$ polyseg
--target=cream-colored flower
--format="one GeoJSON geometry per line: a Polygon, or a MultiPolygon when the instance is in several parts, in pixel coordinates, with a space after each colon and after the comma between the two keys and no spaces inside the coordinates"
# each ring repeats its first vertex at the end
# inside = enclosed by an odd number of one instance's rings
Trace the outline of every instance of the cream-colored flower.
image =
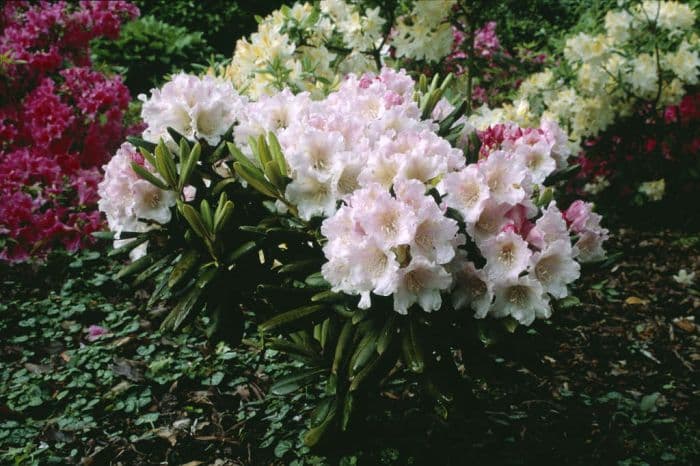
{"type": "Polygon", "coordinates": [[[663,56],[663,60],[664,66],[668,68],[679,78],[688,84],[693,85],[698,83],[698,76],[700,64],[700,57],[697,50],[692,50],[690,45],[687,41],[683,41],[678,48],[675,53],[669,53],[663,56]]]}
{"type": "Polygon", "coordinates": [[[665,190],[665,179],[662,178],[658,180],[644,182],[639,186],[638,191],[651,201],[658,201],[664,198],[665,190]]]}
{"type": "Polygon", "coordinates": [[[630,30],[632,26],[633,16],[626,11],[622,10],[618,11],[611,10],[607,12],[605,19],[605,26],[607,35],[611,38],[614,43],[619,44],[624,43],[630,36],[630,30]]]}

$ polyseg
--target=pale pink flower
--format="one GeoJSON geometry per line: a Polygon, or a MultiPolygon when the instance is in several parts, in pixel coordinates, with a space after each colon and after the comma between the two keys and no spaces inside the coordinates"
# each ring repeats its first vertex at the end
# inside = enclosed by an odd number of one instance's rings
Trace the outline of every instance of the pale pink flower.
{"type": "Polygon", "coordinates": [[[547,208],[543,209],[543,214],[535,223],[535,227],[531,229],[526,238],[528,242],[537,248],[544,249],[547,244],[560,240],[569,240],[569,235],[566,223],[561,213],[553,200],[547,208]]]}
{"type": "Polygon", "coordinates": [[[548,244],[543,251],[533,254],[530,263],[530,275],[537,279],[542,284],[544,291],[550,294],[556,298],[565,298],[568,294],[567,285],[578,279],[580,275],[580,265],[574,260],[572,247],[568,240],[558,240],[548,244]]]}
{"type": "Polygon", "coordinates": [[[451,276],[444,268],[421,257],[413,258],[408,266],[399,270],[398,286],[394,294],[394,310],[401,314],[407,314],[408,309],[417,302],[426,313],[440,309],[442,302],[441,291],[450,287],[452,280],[451,276]]]}
{"type": "Polygon", "coordinates": [[[454,288],[452,292],[452,304],[455,309],[461,309],[469,307],[474,311],[474,317],[480,319],[486,317],[490,309],[494,294],[493,291],[493,282],[488,277],[484,270],[477,269],[472,262],[460,259],[450,266],[454,279],[454,288]]]}
{"type": "Polygon", "coordinates": [[[493,317],[502,317],[511,316],[520,323],[527,326],[531,325],[535,318],[548,318],[551,314],[551,309],[549,306],[549,300],[545,293],[541,284],[538,280],[533,279],[529,276],[523,276],[518,278],[496,283],[495,288],[495,300],[492,309],[493,317]]]}
{"type": "Polygon", "coordinates": [[[522,201],[526,195],[523,185],[527,174],[527,170],[520,160],[509,156],[506,152],[500,151],[494,151],[486,160],[479,162],[479,168],[490,191],[490,195],[491,199],[498,203],[502,203],[510,205],[514,205],[522,201]]]}
{"type": "Polygon", "coordinates": [[[484,180],[483,176],[476,165],[470,165],[457,172],[447,173],[438,186],[440,193],[445,195],[445,201],[446,205],[455,209],[461,214],[465,222],[472,223],[477,222],[484,209],[486,202],[490,198],[489,189],[484,180]]]}
{"type": "Polygon", "coordinates": [[[481,251],[487,262],[486,263],[485,269],[490,279],[496,280],[513,279],[517,278],[527,267],[532,254],[527,244],[519,235],[514,232],[505,231],[490,239],[483,242],[480,246],[481,251]]]}

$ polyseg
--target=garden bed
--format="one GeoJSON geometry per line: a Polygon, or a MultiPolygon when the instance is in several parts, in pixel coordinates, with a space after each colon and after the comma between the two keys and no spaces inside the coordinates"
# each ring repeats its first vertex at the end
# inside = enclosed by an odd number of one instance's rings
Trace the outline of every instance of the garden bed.
{"type": "MultiPolygon", "coordinates": [[[[568,463],[690,464],[700,456],[697,368],[700,363],[700,337],[695,320],[699,317],[700,294],[675,282],[673,276],[680,268],[691,269],[700,259],[700,235],[668,231],[615,230],[609,244],[609,266],[588,272],[576,290],[582,304],[558,311],[551,324],[540,324],[493,348],[492,357],[478,366],[476,404],[449,421],[419,414],[420,399],[410,389],[398,391],[386,386],[381,398],[366,400],[369,415],[359,420],[352,438],[337,436],[319,450],[330,461],[419,464],[439,458],[441,463],[455,463],[468,456],[485,463],[520,464],[555,459],[568,463]]],[[[315,461],[302,445],[301,434],[309,413],[311,391],[282,398],[266,394],[271,379],[285,373],[291,364],[272,351],[262,354],[257,340],[247,340],[241,349],[207,343],[201,329],[191,328],[187,334],[160,334],[143,309],[147,292],[131,293],[111,278],[110,262],[89,252],[66,268],[66,283],[49,291],[35,279],[3,283],[2,330],[0,401],[0,449],[4,461],[44,462],[150,464],[166,461],[175,464],[286,464],[296,460],[315,461]],[[88,326],[100,324],[110,332],[89,342],[88,326]]]]}

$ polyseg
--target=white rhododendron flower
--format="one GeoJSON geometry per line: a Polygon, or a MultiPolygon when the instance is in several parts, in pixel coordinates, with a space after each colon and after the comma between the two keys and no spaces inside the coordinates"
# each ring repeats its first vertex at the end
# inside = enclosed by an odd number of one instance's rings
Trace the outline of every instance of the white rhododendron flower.
{"type": "Polygon", "coordinates": [[[676,1],[645,0],[641,5],[637,5],[634,11],[638,22],[648,21],[655,22],[661,27],[673,31],[688,29],[692,27],[695,21],[696,16],[694,11],[689,5],[676,1]]]}
{"type": "Polygon", "coordinates": [[[520,323],[524,325],[530,325],[537,318],[548,318],[551,314],[551,310],[549,306],[549,300],[544,292],[542,285],[539,281],[528,276],[523,276],[519,278],[497,283],[494,287],[495,293],[495,299],[492,311],[494,316],[499,317],[511,316],[520,323]]]}
{"type": "Polygon", "coordinates": [[[630,29],[632,26],[633,16],[624,10],[618,11],[611,10],[606,13],[605,20],[605,28],[608,36],[613,38],[618,43],[624,43],[630,36],[630,29]]]}
{"type": "Polygon", "coordinates": [[[593,231],[585,231],[580,234],[579,240],[574,244],[574,254],[577,259],[582,262],[594,262],[605,258],[605,252],[603,248],[603,242],[607,239],[607,235],[603,236],[593,231]]]}
{"type": "MultiPolygon", "coordinates": [[[[293,94],[286,88],[281,92],[272,96],[266,96],[257,101],[249,103],[242,108],[239,118],[239,124],[234,127],[234,140],[239,147],[246,150],[249,137],[256,138],[271,131],[277,131],[285,128],[293,122],[300,120],[308,110],[311,102],[310,97],[308,93],[293,94]]],[[[246,154],[252,158],[252,152],[247,151],[246,154]]],[[[258,163],[257,159],[252,162],[258,163]]]]}
{"type": "Polygon", "coordinates": [[[662,179],[651,181],[641,183],[638,189],[638,191],[644,195],[648,199],[652,201],[659,201],[664,198],[666,186],[665,179],[662,179]]]}
{"type": "Polygon", "coordinates": [[[540,124],[540,129],[550,145],[550,156],[556,160],[556,169],[562,169],[568,167],[568,159],[573,152],[571,144],[568,140],[567,135],[556,122],[543,118],[540,124]]]}
{"type": "Polygon", "coordinates": [[[484,209],[485,203],[490,197],[490,193],[489,188],[486,184],[483,176],[476,165],[470,165],[457,172],[448,173],[444,178],[438,188],[442,194],[446,194],[445,201],[448,206],[453,208],[459,212],[467,223],[476,223],[484,209]]]}
{"type": "Polygon", "coordinates": [[[150,171],[154,172],[153,168],[146,164],[134,146],[129,143],[124,143],[110,161],[103,168],[105,173],[103,181],[98,185],[98,193],[100,197],[98,204],[99,210],[105,213],[110,230],[117,232],[117,237],[122,231],[137,232],[144,232],[150,227],[142,220],[151,220],[161,224],[167,224],[171,219],[170,208],[175,205],[175,192],[163,190],[140,178],[133,170],[131,164],[136,163],[143,166],[150,171]]]}
{"type": "Polygon", "coordinates": [[[416,1],[408,18],[400,17],[392,34],[391,42],[399,57],[403,56],[415,59],[437,62],[446,56],[451,52],[454,39],[451,25],[446,20],[452,7],[457,2],[454,0],[416,1]]]}
{"type": "Polygon", "coordinates": [[[307,219],[321,215],[332,215],[336,208],[336,204],[337,192],[334,188],[331,183],[324,180],[319,180],[314,173],[308,170],[300,171],[296,173],[295,180],[287,186],[285,193],[287,199],[297,206],[301,217],[307,219]]]}
{"type": "Polygon", "coordinates": [[[540,249],[544,249],[548,245],[554,242],[562,240],[569,240],[568,228],[563,216],[553,200],[547,208],[543,209],[543,213],[541,217],[537,219],[534,226],[527,235],[527,241],[531,244],[540,249]]]}
{"type": "Polygon", "coordinates": [[[665,66],[671,69],[676,76],[686,83],[693,85],[698,83],[698,78],[700,71],[700,56],[697,50],[693,50],[687,41],[683,41],[676,51],[665,55],[663,59],[665,66]]]}
{"type": "Polygon", "coordinates": [[[680,269],[677,274],[673,275],[674,281],[679,284],[685,286],[689,286],[693,285],[696,275],[695,271],[691,271],[689,274],[685,269],[680,269]]]}
{"type": "Polygon", "coordinates": [[[493,282],[489,278],[484,270],[480,270],[475,267],[474,263],[460,258],[460,259],[450,266],[453,274],[455,287],[452,292],[452,303],[456,310],[469,307],[474,311],[475,318],[485,318],[491,308],[492,301],[494,296],[493,287],[493,282]]]}
{"type": "Polygon", "coordinates": [[[176,197],[174,191],[166,191],[157,187],[145,180],[139,180],[133,184],[132,189],[134,198],[133,207],[133,211],[137,218],[156,221],[157,223],[164,224],[168,223],[171,218],[171,214],[170,207],[175,206],[176,197]]]}
{"type": "Polygon", "coordinates": [[[161,88],[152,90],[150,98],[142,94],[138,97],[143,103],[141,115],[147,127],[143,134],[145,140],[157,143],[160,139],[171,140],[166,128],[171,127],[188,139],[205,140],[209,145],[216,146],[221,137],[233,124],[243,105],[243,100],[234,89],[230,82],[207,76],[201,78],[180,72],[161,88]]]}
{"type": "Polygon", "coordinates": [[[638,55],[631,63],[632,67],[631,73],[626,75],[626,79],[632,86],[636,93],[647,99],[653,98],[658,89],[658,79],[656,59],[651,54],[646,53],[638,55]]]}
{"type": "Polygon", "coordinates": [[[566,220],[571,231],[579,235],[578,241],[574,244],[574,256],[581,262],[590,262],[600,260],[605,257],[605,252],[602,246],[603,242],[608,239],[608,230],[602,227],[600,224],[602,217],[592,211],[592,204],[578,200],[571,204],[564,214],[566,220]]]}
{"type": "Polygon", "coordinates": [[[504,204],[500,204],[488,199],[477,221],[473,223],[466,223],[467,231],[477,244],[481,244],[483,242],[498,234],[509,222],[504,214],[509,210],[509,206],[504,204]]]}
{"type": "Polygon", "coordinates": [[[540,252],[533,253],[530,263],[530,275],[536,278],[540,281],[545,291],[556,298],[565,298],[568,294],[567,285],[578,279],[580,275],[580,265],[573,259],[573,250],[569,240],[557,240],[547,245],[545,249],[540,252]]]}
{"type": "MultiPolygon", "coordinates": [[[[171,221],[171,207],[175,206],[176,196],[174,192],[163,190],[140,178],[132,168],[132,163],[139,164],[157,176],[152,167],[146,163],[135,147],[128,143],[124,143],[106,165],[103,165],[104,177],[98,186],[98,209],[105,213],[109,229],[115,233],[114,248],[125,245],[133,239],[120,239],[122,232],[131,232],[142,233],[157,227],[153,222],[163,225],[171,221]]],[[[131,251],[130,256],[134,261],[146,254],[147,242],[131,251]]]]}
{"type": "Polygon", "coordinates": [[[392,248],[403,244],[407,244],[414,238],[418,222],[417,217],[410,207],[394,198],[387,192],[382,192],[380,196],[375,197],[372,204],[364,204],[361,212],[357,215],[359,226],[369,235],[373,237],[386,248],[392,248]]]}
{"type": "Polygon", "coordinates": [[[505,151],[496,151],[489,156],[485,161],[481,162],[480,170],[484,177],[485,182],[489,188],[490,197],[494,202],[512,205],[517,204],[523,200],[525,196],[525,192],[523,188],[524,181],[527,174],[527,170],[521,159],[509,156],[505,151]]]}
{"type": "Polygon", "coordinates": [[[512,231],[505,231],[492,238],[483,242],[480,246],[481,251],[486,259],[486,263],[485,270],[491,279],[497,280],[512,279],[516,278],[527,268],[532,251],[528,247],[527,242],[519,235],[512,231]]]}
{"type": "Polygon", "coordinates": [[[439,310],[442,304],[441,291],[445,290],[450,287],[452,279],[449,273],[441,266],[431,262],[421,256],[413,259],[408,266],[399,270],[399,283],[394,296],[394,310],[401,314],[406,314],[411,305],[417,302],[424,311],[429,312],[439,310]]]}

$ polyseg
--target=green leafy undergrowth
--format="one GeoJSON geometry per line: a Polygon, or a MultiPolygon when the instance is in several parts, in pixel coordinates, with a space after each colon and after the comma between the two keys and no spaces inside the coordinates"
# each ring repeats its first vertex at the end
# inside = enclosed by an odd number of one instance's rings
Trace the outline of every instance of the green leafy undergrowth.
{"type": "Polygon", "coordinates": [[[52,288],[41,281],[39,272],[32,281],[26,273],[20,280],[11,280],[12,274],[3,274],[0,307],[0,420],[0,464],[59,464],[88,462],[100,464],[117,458],[125,464],[160,462],[185,463],[189,461],[212,462],[220,458],[240,458],[242,463],[257,462],[260,458],[283,459],[288,464],[307,454],[300,439],[309,409],[304,391],[293,397],[265,397],[270,378],[287,374],[291,363],[283,361],[272,351],[263,352],[257,340],[248,340],[236,350],[223,343],[208,343],[204,335],[205,321],[177,333],[162,334],[156,327],[160,316],[146,313],[144,303],[148,295],[134,294],[112,278],[115,265],[93,251],[74,258],[68,267],[42,270],[55,277],[65,274],[63,285],[52,288]]]}

